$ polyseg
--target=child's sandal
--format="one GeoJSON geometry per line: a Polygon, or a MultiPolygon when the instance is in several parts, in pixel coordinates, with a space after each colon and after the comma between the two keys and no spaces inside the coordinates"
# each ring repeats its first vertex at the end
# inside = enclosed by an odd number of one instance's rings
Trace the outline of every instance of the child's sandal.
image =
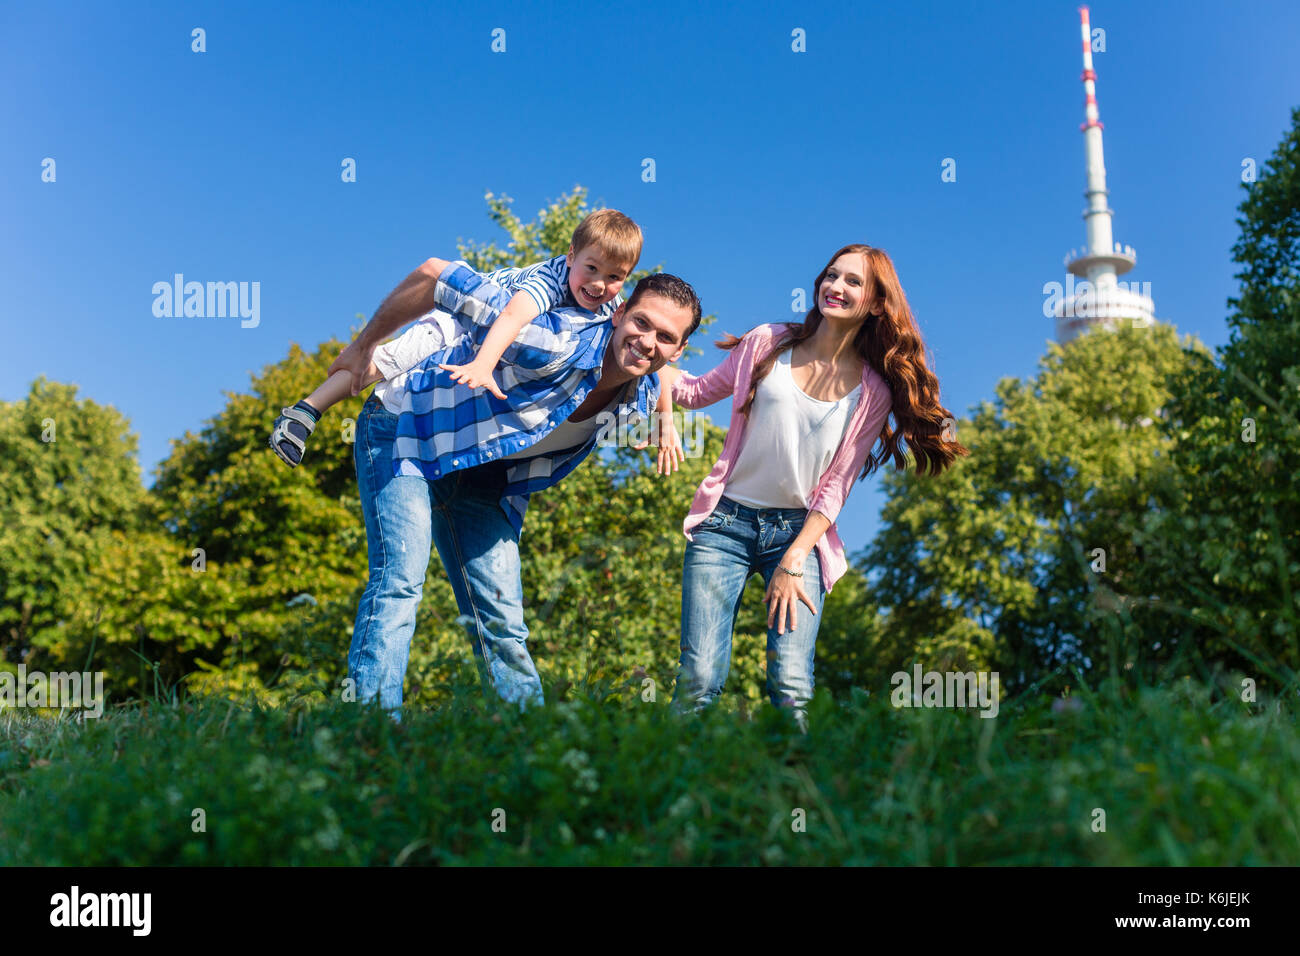
{"type": "Polygon", "coordinates": [[[305,450],[305,441],[312,433],[318,421],[299,407],[285,407],[274,423],[269,445],[279,458],[291,467],[295,467],[300,463],[305,450]]]}

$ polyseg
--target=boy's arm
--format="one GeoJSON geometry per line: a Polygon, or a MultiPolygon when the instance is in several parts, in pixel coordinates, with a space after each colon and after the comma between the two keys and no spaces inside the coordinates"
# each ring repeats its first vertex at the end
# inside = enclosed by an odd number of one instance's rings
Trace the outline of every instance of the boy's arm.
{"type": "Polygon", "coordinates": [[[491,326],[474,359],[465,365],[444,365],[452,374],[452,380],[463,383],[472,388],[486,387],[498,398],[505,400],[493,377],[493,372],[508,348],[526,326],[540,315],[562,303],[567,285],[567,269],[563,255],[518,271],[512,286],[517,290],[491,326]]]}
{"type": "Polygon", "coordinates": [[[464,365],[445,365],[441,367],[452,371],[452,381],[462,382],[472,388],[486,387],[497,397],[504,400],[505,396],[498,387],[492,374],[506,350],[523,328],[541,314],[532,296],[522,291],[516,293],[492,323],[488,332],[473,361],[464,365]]]}
{"type": "Polygon", "coordinates": [[[387,296],[356,340],[346,347],[330,366],[328,375],[344,370],[352,375],[351,395],[356,395],[365,387],[362,383],[370,368],[373,352],[380,343],[403,326],[433,309],[436,304],[438,280],[449,264],[446,260],[430,258],[413,271],[387,296]]]}
{"type": "Polygon", "coordinates": [[[436,306],[454,314],[458,314],[477,325],[489,327],[494,323],[507,306],[512,297],[511,293],[492,280],[491,275],[473,271],[464,260],[448,263],[440,272],[434,293],[436,306]]]}

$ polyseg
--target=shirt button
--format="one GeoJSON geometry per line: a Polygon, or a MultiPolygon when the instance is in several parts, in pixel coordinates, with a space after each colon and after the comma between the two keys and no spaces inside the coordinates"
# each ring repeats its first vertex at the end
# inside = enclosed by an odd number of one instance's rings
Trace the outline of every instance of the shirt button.
{"type": "Polygon", "coordinates": [[[458,460],[453,460],[453,466],[457,466],[459,464],[459,460],[457,459],[458,460]]]}

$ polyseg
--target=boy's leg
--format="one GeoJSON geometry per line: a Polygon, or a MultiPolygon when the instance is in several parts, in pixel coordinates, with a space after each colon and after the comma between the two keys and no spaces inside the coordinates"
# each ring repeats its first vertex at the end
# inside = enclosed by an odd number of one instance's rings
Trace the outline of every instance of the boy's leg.
{"type": "Polygon", "coordinates": [[[733,632],[745,584],[754,569],[753,530],[734,505],[724,501],[695,530],[686,550],[683,569],[680,656],[673,696],[673,706],[675,710],[702,709],[721,695],[729,670],[733,632]]]}
{"type": "Polygon", "coordinates": [[[348,662],[349,677],[355,681],[357,700],[362,703],[377,696],[385,709],[400,708],[403,697],[403,681],[431,548],[429,484],[421,477],[393,476],[391,453],[397,418],[372,396],[365,404],[356,423],[354,456],[367,535],[369,578],[357,612],[348,662]]]}
{"type": "MultiPolygon", "coordinates": [[[[341,370],[332,375],[321,385],[307,396],[304,400],[317,410],[318,414],[322,414],[334,405],[351,396],[351,373],[341,370]]],[[[376,372],[374,377],[363,383],[363,387],[375,381],[380,377],[376,372]]]]}
{"type": "MultiPolygon", "coordinates": [[[[270,444],[279,457],[292,467],[301,462],[307,438],[311,435],[324,412],[339,402],[351,396],[351,374],[346,371],[338,371],[304,399],[295,404],[291,413],[288,409],[278,417],[273,427],[270,444]]],[[[383,376],[372,362],[362,381],[363,388],[381,380],[383,376]]]]}
{"type": "Polygon", "coordinates": [[[452,473],[429,483],[432,501],[432,535],[457,600],[462,619],[471,640],[481,677],[504,701],[522,706],[544,703],[541,682],[527,647],[528,630],[523,617],[522,578],[517,535],[498,501],[506,480],[498,465],[484,465],[452,473]]]}

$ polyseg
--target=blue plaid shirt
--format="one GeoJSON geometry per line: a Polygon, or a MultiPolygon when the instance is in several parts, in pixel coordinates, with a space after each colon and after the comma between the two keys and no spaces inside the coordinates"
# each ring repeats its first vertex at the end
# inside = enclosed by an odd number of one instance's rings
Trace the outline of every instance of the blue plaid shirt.
{"type": "MultiPolygon", "coordinates": [[[[609,322],[592,323],[590,312],[574,308],[552,309],[528,324],[506,350],[496,372],[505,402],[484,389],[474,390],[453,381],[440,364],[463,364],[472,360],[492,323],[509,301],[512,294],[459,261],[444,271],[436,290],[437,305],[471,320],[471,330],[413,370],[403,391],[393,454],[394,473],[435,479],[451,472],[499,460],[537,443],[570,416],[599,382],[604,352],[614,333],[609,322]]],[[[659,378],[653,373],[630,381],[616,401],[614,421],[592,434],[582,446],[508,462],[501,506],[519,535],[530,494],[556,484],[581,463],[611,427],[631,426],[648,417],[659,396],[659,378]]]]}

